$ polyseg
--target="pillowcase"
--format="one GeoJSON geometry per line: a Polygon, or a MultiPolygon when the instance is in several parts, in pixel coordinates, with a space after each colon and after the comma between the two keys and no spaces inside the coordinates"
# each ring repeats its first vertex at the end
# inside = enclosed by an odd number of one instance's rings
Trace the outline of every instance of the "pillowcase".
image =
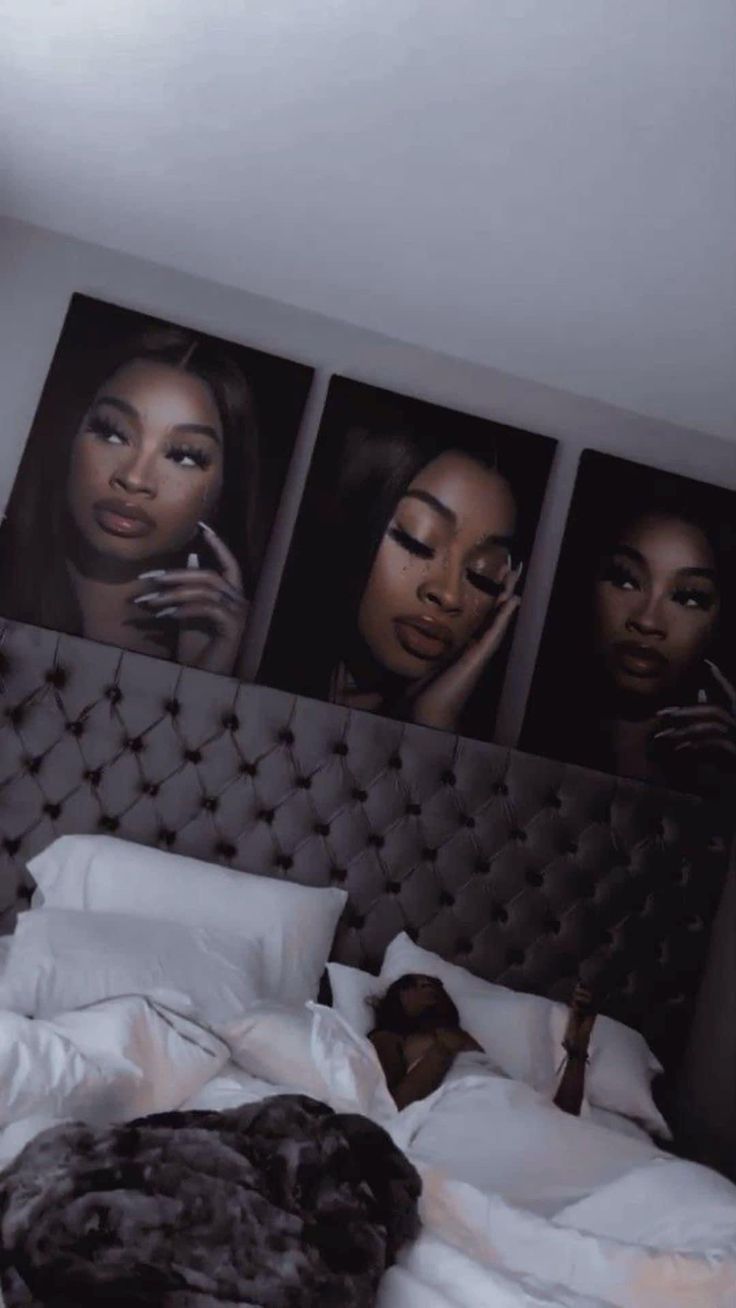
{"type": "MultiPolygon", "coordinates": [[[[666,1140],[672,1139],[670,1128],[656,1106],[651,1093],[652,1080],[664,1070],[641,1034],[625,1025],[604,1015],[597,1015],[589,1047],[589,1063],[586,1071],[585,1098],[592,1105],[624,1116],[642,1124],[647,1131],[666,1140]]],[[[559,1061],[563,1056],[562,1044],[569,1011],[565,1005],[542,1000],[550,1005],[550,1029],[554,1048],[559,1051],[559,1061]]]]}
{"type": "Polygon", "coordinates": [[[284,1001],[302,1002],[316,996],[339,916],[347,899],[346,891],[336,888],[312,888],[229,869],[106,836],[61,836],[27,864],[38,887],[31,906],[123,913],[234,933],[243,939],[263,937],[265,993],[284,1001]]]}
{"type": "MultiPolygon", "coordinates": [[[[367,998],[383,994],[388,986],[404,974],[415,973],[437,976],[458,1008],[462,1025],[478,1042],[490,1059],[506,1075],[552,1096],[559,1081],[558,1070],[565,1056],[561,1044],[569,1012],[565,1005],[537,996],[522,993],[485,981],[413,943],[404,932],[389,943],[378,978],[332,962],[327,966],[336,1007],[359,1034],[366,1034],[375,1023],[367,998]]],[[[598,1017],[593,1029],[586,1075],[586,1102],[641,1122],[650,1131],[670,1139],[670,1132],[651,1096],[651,1080],[662,1068],[639,1033],[607,1017],[598,1017]]]]}
{"type": "Polygon", "coordinates": [[[230,1046],[230,1059],[251,1075],[274,1084],[294,1089],[327,1103],[337,1111],[360,1112],[384,1118],[395,1116],[397,1109],[388,1091],[383,1072],[375,1050],[370,1042],[357,1036],[336,1010],[311,1002],[301,1008],[284,1006],[267,1000],[253,1005],[245,1016],[219,1031],[230,1046]]]}
{"type": "Polygon", "coordinates": [[[42,1020],[122,995],[146,995],[213,1026],[235,1019],[263,993],[263,954],[260,940],[241,940],[235,935],[115,913],[90,913],[67,909],[43,909],[19,914],[0,985],[0,1007],[42,1020]]]}
{"type": "Polygon", "coordinates": [[[552,1043],[547,1012],[534,1006],[533,998],[487,982],[415,945],[404,932],[389,944],[378,978],[331,962],[328,967],[335,1005],[357,1032],[364,1035],[376,1024],[369,998],[383,994],[390,984],[409,972],[438,976],[459,1011],[463,1028],[476,1039],[495,1066],[507,1076],[540,1089],[548,1090],[553,1082],[552,1043]]]}

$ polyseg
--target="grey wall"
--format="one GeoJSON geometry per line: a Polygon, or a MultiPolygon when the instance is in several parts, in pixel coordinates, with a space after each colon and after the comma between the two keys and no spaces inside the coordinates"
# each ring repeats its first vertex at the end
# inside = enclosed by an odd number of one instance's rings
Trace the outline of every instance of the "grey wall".
{"type": "Polygon", "coordinates": [[[302,361],[318,371],[282,501],[256,601],[245,657],[248,674],[256,668],[288,547],[330,374],[335,372],[552,436],[560,442],[533,559],[525,584],[525,601],[517,625],[495,736],[501,744],[514,744],[520,726],[581,449],[595,448],[736,489],[736,447],[714,437],[638,415],[410,345],[327,318],[12,221],[0,220],[0,391],[2,406],[0,504],[5,505],[70,297],[75,290],[302,361]]]}

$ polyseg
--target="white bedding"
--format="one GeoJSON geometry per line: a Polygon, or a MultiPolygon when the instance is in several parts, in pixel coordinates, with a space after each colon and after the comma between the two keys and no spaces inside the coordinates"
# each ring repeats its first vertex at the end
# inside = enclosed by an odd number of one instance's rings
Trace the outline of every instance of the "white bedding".
{"type": "MultiPolygon", "coordinates": [[[[421,1171],[423,1234],[383,1279],[378,1308],[603,1308],[732,1308],[736,1299],[736,1188],[714,1173],[663,1154],[640,1132],[564,1115],[536,1091],[498,1075],[476,1055],[462,1055],[444,1085],[428,1099],[397,1114],[388,1098],[374,1095],[372,1111],[421,1171]]],[[[50,1122],[76,1116],[108,1121],[176,1107],[225,1108],[294,1088],[252,1076],[228,1060],[228,1049],[216,1036],[143,996],[113,1000],[43,1023],[0,1012],[0,1161],[8,1161],[25,1141],[50,1122]]],[[[309,1020],[312,1024],[310,1086],[317,1068],[333,1106],[346,1109],[361,1071],[355,1041],[342,1045],[338,1019],[314,1004],[309,1020]]],[[[373,1049],[364,1041],[365,1067],[370,1071],[373,1049]]],[[[365,1111],[356,1087],[354,1108],[365,1111]]]]}

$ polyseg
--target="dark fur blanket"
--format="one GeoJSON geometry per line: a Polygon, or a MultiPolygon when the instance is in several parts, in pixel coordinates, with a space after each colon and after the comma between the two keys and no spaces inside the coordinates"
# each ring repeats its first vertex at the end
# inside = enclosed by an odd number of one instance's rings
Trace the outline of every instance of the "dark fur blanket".
{"type": "Polygon", "coordinates": [[[208,1305],[266,1306],[270,1308],[366,1308],[374,1303],[378,1281],[402,1244],[418,1234],[417,1200],[422,1186],[415,1170],[382,1129],[361,1116],[336,1114],[324,1105],[303,1096],[283,1095],[230,1111],[168,1113],[102,1129],[73,1124],[51,1128],[31,1142],[0,1178],[1,1284],[7,1308],[81,1308],[100,1304],[129,1308],[204,1308],[208,1305]]]}

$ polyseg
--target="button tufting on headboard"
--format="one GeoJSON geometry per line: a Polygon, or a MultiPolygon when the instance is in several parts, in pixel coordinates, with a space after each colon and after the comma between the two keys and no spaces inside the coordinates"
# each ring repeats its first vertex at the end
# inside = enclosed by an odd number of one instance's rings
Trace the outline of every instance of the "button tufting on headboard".
{"type": "MultiPolygon", "coordinates": [[[[566,999],[578,975],[598,983],[604,1010],[640,1028],[665,1060],[678,1052],[684,1038],[725,866],[724,833],[700,801],[442,733],[304,699],[17,624],[6,624],[3,648],[3,686],[0,716],[0,887],[4,903],[26,908],[30,892],[25,864],[45,843],[66,832],[101,832],[243,869],[313,885],[344,885],[350,901],[335,942],[334,958],[377,972],[386,945],[398,930],[487,978],[566,999]]],[[[11,930],[14,909],[0,921],[11,930]]]]}

